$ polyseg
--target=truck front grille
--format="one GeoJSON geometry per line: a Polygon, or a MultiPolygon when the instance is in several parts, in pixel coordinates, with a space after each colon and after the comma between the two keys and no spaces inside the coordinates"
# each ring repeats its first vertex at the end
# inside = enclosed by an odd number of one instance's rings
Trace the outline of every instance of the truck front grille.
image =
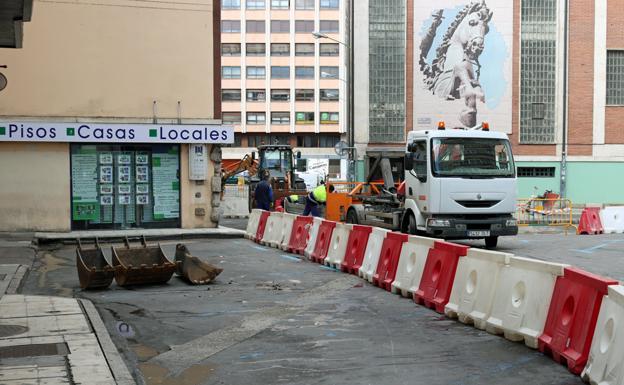
{"type": "Polygon", "coordinates": [[[457,203],[467,208],[487,208],[492,207],[499,203],[501,201],[499,200],[456,200],[457,203]]]}

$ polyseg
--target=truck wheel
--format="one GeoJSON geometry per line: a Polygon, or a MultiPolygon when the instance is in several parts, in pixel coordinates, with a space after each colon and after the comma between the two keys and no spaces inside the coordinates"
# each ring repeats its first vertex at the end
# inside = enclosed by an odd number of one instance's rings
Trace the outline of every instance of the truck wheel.
{"type": "Polygon", "coordinates": [[[358,217],[356,212],[354,209],[350,209],[349,211],[348,209],[346,221],[349,224],[358,224],[358,217]]]}
{"type": "Polygon", "coordinates": [[[416,235],[418,232],[416,221],[416,220],[413,214],[409,214],[408,220],[408,224],[407,229],[408,234],[412,235],[416,235]]]}
{"type": "Polygon", "coordinates": [[[498,240],[498,237],[496,236],[492,236],[490,237],[486,237],[485,240],[485,244],[487,249],[492,249],[496,248],[498,240]]]}

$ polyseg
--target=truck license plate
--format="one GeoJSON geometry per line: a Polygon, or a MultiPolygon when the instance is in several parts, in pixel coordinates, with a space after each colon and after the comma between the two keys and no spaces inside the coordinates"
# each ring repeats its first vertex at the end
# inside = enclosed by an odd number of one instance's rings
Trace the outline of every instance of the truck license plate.
{"type": "Polygon", "coordinates": [[[468,231],[467,234],[470,237],[489,237],[490,235],[490,231],[488,230],[483,230],[479,231],[468,231]]]}

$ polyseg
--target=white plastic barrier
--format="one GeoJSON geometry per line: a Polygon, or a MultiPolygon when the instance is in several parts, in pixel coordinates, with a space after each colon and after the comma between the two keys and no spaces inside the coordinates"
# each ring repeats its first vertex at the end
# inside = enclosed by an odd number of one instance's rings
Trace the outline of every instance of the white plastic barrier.
{"type": "Polygon", "coordinates": [[[283,216],[283,213],[277,212],[271,212],[271,214],[267,220],[265,230],[262,239],[260,243],[264,245],[270,246],[271,244],[276,242],[281,234],[281,228],[283,216]]]}
{"type": "Polygon", "coordinates": [[[253,209],[248,220],[246,231],[245,238],[250,239],[251,239],[256,235],[259,222],[261,215],[261,214],[263,210],[257,209],[253,209]]]}
{"type": "Polygon", "coordinates": [[[604,233],[624,233],[624,206],[610,206],[606,207],[600,211],[600,218],[604,229],[604,233]]]}
{"type": "Polygon", "coordinates": [[[593,385],[624,385],[624,286],[608,286],[608,295],[604,297],[597,322],[587,365],[581,376],[585,381],[589,381],[593,385]]]}
{"type": "Polygon", "coordinates": [[[417,236],[409,236],[408,241],[403,244],[394,282],[392,284],[392,293],[403,295],[401,296],[412,298],[414,292],[418,289],[424,268],[430,248],[433,248],[435,241],[434,239],[417,236]]]}
{"type": "Polygon", "coordinates": [[[324,261],[327,265],[335,267],[339,269],[344,259],[349,237],[352,227],[352,225],[348,224],[337,223],[333,231],[326,259],[324,261]]]}
{"type": "Polygon", "coordinates": [[[509,264],[502,268],[499,277],[496,287],[496,292],[492,308],[491,315],[487,320],[486,330],[491,333],[498,334],[504,334],[505,338],[514,341],[524,341],[527,346],[536,349],[538,345],[538,337],[542,334],[547,316],[557,276],[563,275],[563,271],[566,265],[551,263],[520,257],[512,257],[509,264]]]}
{"type": "Polygon", "coordinates": [[[249,185],[244,185],[240,186],[236,185],[226,185],[224,187],[223,196],[220,203],[221,212],[221,216],[225,218],[232,217],[237,218],[250,216],[249,207],[249,185]]]}
{"type": "Polygon", "coordinates": [[[282,224],[277,242],[272,245],[277,248],[279,248],[283,250],[287,250],[294,222],[297,216],[292,214],[283,213],[282,220],[282,224]]]}
{"type": "Polygon", "coordinates": [[[449,302],[445,308],[445,314],[451,318],[458,318],[460,322],[468,324],[472,323],[475,327],[482,330],[486,328],[486,322],[490,315],[501,270],[510,263],[513,254],[470,248],[466,257],[459,259],[458,265],[449,302]]]}
{"type": "Polygon", "coordinates": [[[322,222],[322,218],[315,217],[313,221],[312,228],[310,229],[309,234],[307,245],[304,251],[305,258],[310,258],[310,256],[314,250],[316,240],[320,226],[322,222]]]}
{"type": "Polygon", "coordinates": [[[389,230],[375,227],[370,234],[364,256],[362,265],[359,270],[359,276],[367,280],[372,283],[374,274],[375,274],[380,257],[380,255],[384,240],[389,230]]]}

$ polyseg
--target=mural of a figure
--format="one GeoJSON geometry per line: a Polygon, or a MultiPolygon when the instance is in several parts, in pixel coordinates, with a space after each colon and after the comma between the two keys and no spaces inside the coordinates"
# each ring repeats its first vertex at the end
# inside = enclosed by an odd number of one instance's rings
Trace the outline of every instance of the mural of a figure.
{"type": "Polygon", "coordinates": [[[440,99],[447,100],[462,99],[466,107],[460,112],[459,121],[466,127],[475,127],[477,123],[477,101],[485,102],[485,94],[479,80],[480,76],[481,66],[479,59],[485,48],[485,37],[489,31],[489,24],[493,16],[493,12],[488,7],[485,0],[470,2],[459,11],[443,36],[442,41],[436,49],[436,55],[431,63],[426,62],[440,26],[444,17],[444,10],[435,10],[432,15],[432,22],[421,42],[419,65],[426,88],[440,99]]]}

